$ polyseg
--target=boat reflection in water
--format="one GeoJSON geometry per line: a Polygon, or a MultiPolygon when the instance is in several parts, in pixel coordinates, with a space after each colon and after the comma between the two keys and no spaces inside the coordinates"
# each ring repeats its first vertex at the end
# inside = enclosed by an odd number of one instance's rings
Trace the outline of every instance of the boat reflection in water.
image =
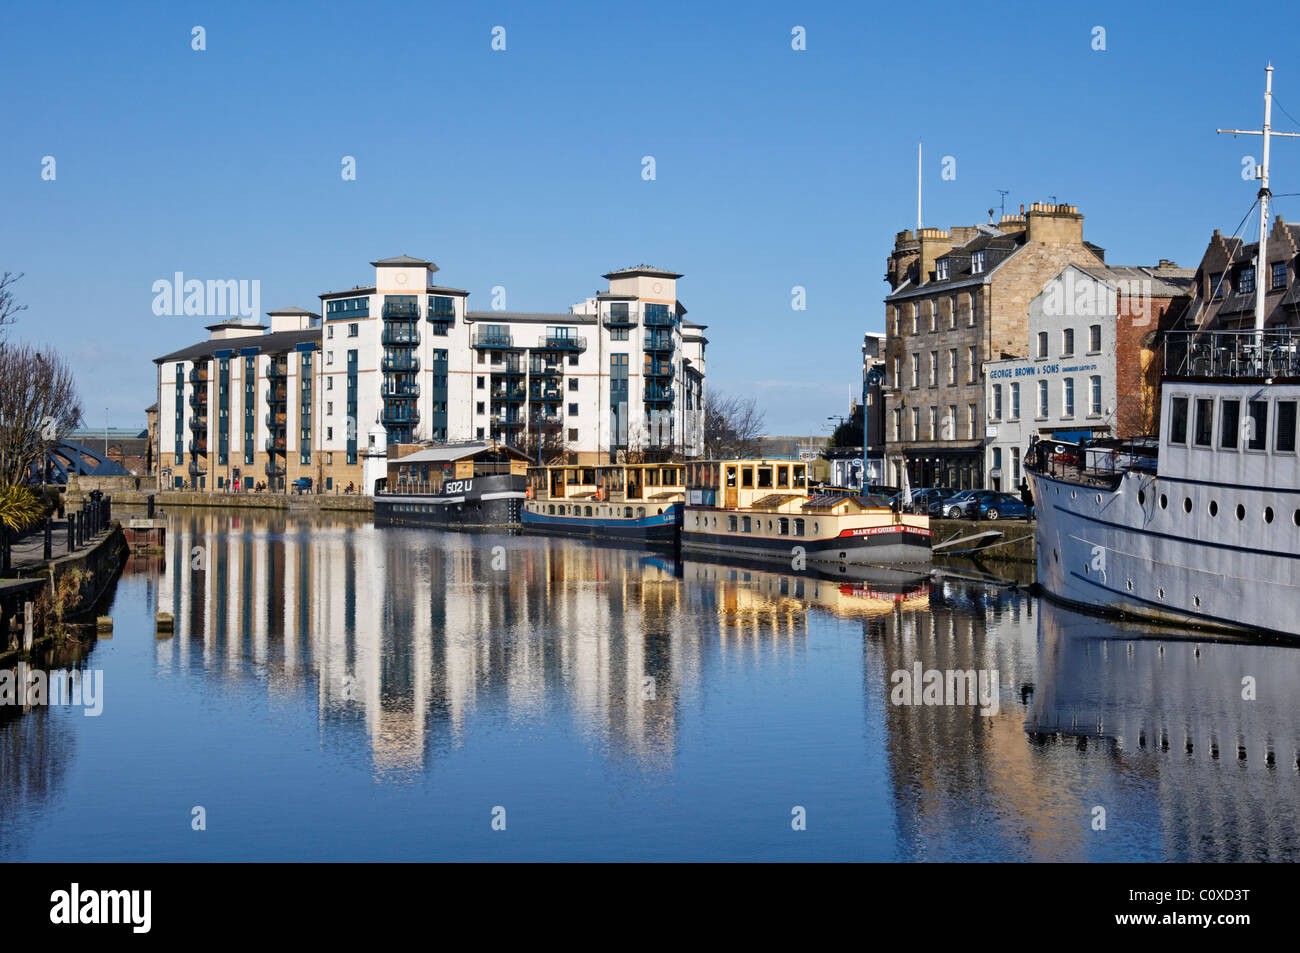
{"type": "MultiPolygon", "coordinates": [[[[288,858],[808,858],[942,860],[1300,859],[1300,772],[1296,766],[1300,651],[1288,646],[1191,641],[1074,614],[1015,589],[971,580],[855,568],[851,574],[784,571],[779,565],[705,561],[557,538],[377,528],[361,520],[189,510],[171,514],[165,556],[130,568],[117,585],[114,640],[90,656],[110,687],[101,719],[35,710],[0,729],[51,719],[69,759],[37,806],[0,786],[3,839],[41,857],[288,858]],[[917,667],[998,673],[996,706],[896,704],[894,678],[917,667]],[[194,839],[156,822],[178,801],[223,805],[223,838],[194,839]],[[510,806],[509,841],[492,839],[486,811],[497,803],[510,806]],[[129,762],[150,782],[97,783],[129,762]],[[153,612],[174,613],[173,636],[153,638],[153,612]],[[808,808],[808,831],[791,837],[791,804],[808,808]],[[87,815],[113,838],[80,839],[87,815]],[[1241,700],[1245,676],[1255,677],[1257,701],[1241,700]],[[1092,829],[1097,806],[1106,809],[1106,830],[1092,829]],[[95,744],[77,742],[93,726],[95,744]]],[[[11,735],[0,749],[10,761],[41,756],[11,735]]]]}

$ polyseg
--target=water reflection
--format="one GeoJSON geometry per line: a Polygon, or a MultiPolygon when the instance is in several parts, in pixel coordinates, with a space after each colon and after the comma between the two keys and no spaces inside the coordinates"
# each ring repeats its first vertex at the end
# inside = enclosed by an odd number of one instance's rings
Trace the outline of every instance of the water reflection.
{"type": "MultiPolygon", "coordinates": [[[[519,857],[824,857],[964,860],[1297,859],[1300,650],[1287,646],[1194,641],[1074,614],[1013,588],[948,577],[872,572],[850,579],[752,564],[699,562],[566,540],[375,528],[363,520],[191,510],[171,514],[166,553],[130,566],[125,591],[176,618],[172,637],[134,639],[123,623],[112,645],[138,648],[111,676],[138,657],[142,719],[167,708],[198,740],[179,782],[211,791],[229,773],[259,837],[239,844],[244,856],[299,856],[304,842],[339,844],[338,816],[347,817],[367,847],[335,847],[341,856],[420,857],[408,830],[511,797],[537,819],[533,841],[520,834],[519,857]],[[891,702],[892,676],[919,664],[926,670],[998,673],[997,712],[986,716],[974,705],[902,705],[891,702]],[[284,818],[275,794],[319,801],[317,827],[284,818]],[[786,837],[790,803],[806,803],[817,822],[803,839],[786,837]],[[225,724],[208,722],[212,710],[240,723],[239,755],[223,750],[225,724]],[[282,778],[240,772],[244,756],[281,765],[282,778]],[[1241,698],[1245,676],[1256,678],[1256,701],[1241,698]],[[1091,827],[1097,806],[1107,809],[1106,831],[1091,827]],[[372,792],[383,792],[384,813],[371,813],[372,792]],[[296,737],[298,722],[319,744],[296,737]]],[[[115,727],[116,707],[102,718],[117,749],[165,780],[188,751],[141,751],[141,729],[115,727]]],[[[448,856],[485,857],[477,815],[464,829],[437,831],[448,856]]],[[[115,804],[113,789],[79,792],[82,802],[115,804]]],[[[4,771],[25,755],[9,738],[4,771]]],[[[154,853],[186,852],[158,834],[154,853]]],[[[152,818],[152,782],[139,810],[152,818]]],[[[88,755],[68,738],[64,757],[88,755]]]]}

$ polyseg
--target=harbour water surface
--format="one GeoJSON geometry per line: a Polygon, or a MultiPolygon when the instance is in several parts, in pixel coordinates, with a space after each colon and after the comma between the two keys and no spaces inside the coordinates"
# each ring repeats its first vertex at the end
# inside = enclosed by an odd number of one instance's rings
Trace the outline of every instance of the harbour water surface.
{"type": "Polygon", "coordinates": [[[849,580],[701,562],[564,540],[375,527],[356,519],[179,509],[171,514],[166,555],[134,558],[113,594],[114,631],[81,664],[103,672],[103,713],[94,718],[71,706],[0,711],[0,856],[7,860],[832,859],[893,860],[1300,860],[1300,649],[1132,627],[1076,614],[1012,588],[916,576],[849,580]],[[898,704],[895,687],[919,670],[997,673],[994,704],[898,704]],[[156,638],[154,613],[174,612],[175,633],[156,638]]]}

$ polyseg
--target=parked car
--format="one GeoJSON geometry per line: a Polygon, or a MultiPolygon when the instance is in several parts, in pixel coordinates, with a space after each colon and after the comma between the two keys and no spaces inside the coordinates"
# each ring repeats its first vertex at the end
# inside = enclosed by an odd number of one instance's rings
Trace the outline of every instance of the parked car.
{"type": "Polygon", "coordinates": [[[973,489],[960,492],[946,500],[938,502],[937,506],[940,515],[946,518],[963,518],[970,515],[970,508],[977,500],[1000,495],[996,491],[973,489]]]}
{"type": "Polygon", "coordinates": [[[932,518],[947,518],[961,515],[964,504],[976,490],[962,490],[946,498],[941,497],[933,500],[928,504],[927,511],[932,518]]]}
{"type": "Polygon", "coordinates": [[[996,520],[1006,518],[1016,518],[1029,519],[1033,511],[1017,496],[1006,493],[993,493],[992,495],[975,498],[966,508],[965,515],[978,519],[996,520]]]}
{"type": "Polygon", "coordinates": [[[961,492],[955,489],[946,487],[937,487],[921,490],[913,499],[912,508],[913,512],[925,514],[930,513],[932,504],[950,499],[961,492]]]}

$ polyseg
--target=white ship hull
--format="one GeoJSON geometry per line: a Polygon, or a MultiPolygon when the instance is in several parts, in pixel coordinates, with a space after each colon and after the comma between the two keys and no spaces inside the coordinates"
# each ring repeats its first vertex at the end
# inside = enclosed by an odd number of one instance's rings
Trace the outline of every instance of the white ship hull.
{"type": "Polygon", "coordinates": [[[1128,469],[1113,490],[1029,472],[1036,509],[1038,581],[1048,594],[1071,604],[1179,624],[1300,636],[1300,492],[1221,485],[1128,469]]]}

